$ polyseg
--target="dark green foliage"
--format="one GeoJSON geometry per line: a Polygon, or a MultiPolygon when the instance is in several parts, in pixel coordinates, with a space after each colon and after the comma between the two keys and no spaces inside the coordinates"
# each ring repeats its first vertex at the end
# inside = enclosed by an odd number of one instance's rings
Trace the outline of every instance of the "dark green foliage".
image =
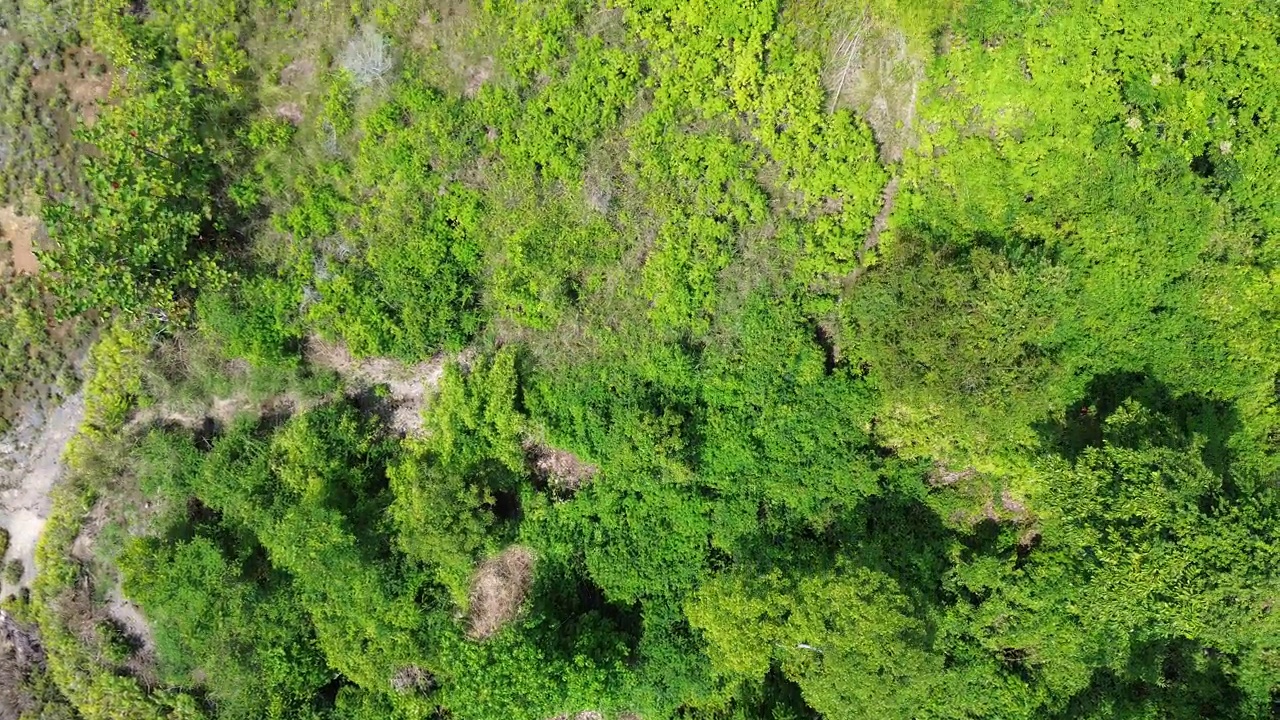
{"type": "Polygon", "coordinates": [[[12,559],[5,564],[4,569],[4,578],[5,582],[12,586],[17,585],[22,579],[24,572],[24,563],[19,559],[12,559]]]}
{"type": "Polygon", "coordinates": [[[513,351],[501,351],[493,359],[477,361],[464,377],[456,364],[446,368],[441,391],[427,417],[428,437],[407,447],[400,461],[387,469],[393,500],[390,510],[399,549],[412,560],[434,568],[436,581],[448,590],[455,605],[466,608],[469,579],[483,552],[496,550],[493,537],[486,537],[497,529],[498,496],[511,496],[525,467],[519,436],[524,420],[515,407],[517,388],[513,351]]]}
{"type": "Polygon", "coordinates": [[[315,641],[308,620],[289,579],[270,572],[260,551],[230,562],[211,538],[198,535],[167,547],[155,541],[140,542],[131,547],[120,562],[129,596],[145,606],[157,636],[157,649],[167,675],[178,685],[190,684],[197,669],[221,717],[238,718],[312,717],[310,710],[320,688],[333,676],[314,645],[315,641]]]}
{"type": "MultiPolygon", "coordinates": [[[[728,500],[725,509],[742,507],[753,517],[759,505],[780,525],[823,527],[878,488],[870,429],[873,395],[857,368],[832,356],[819,343],[821,330],[799,314],[796,300],[756,294],[750,297],[724,343],[712,345],[703,355],[701,367],[704,409],[700,470],[712,487],[728,500]]],[[[733,548],[733,535],[757,524],[751,517],[736,518],[726,514],[726,536],[717,540],[726,548],[733,548]]]]}

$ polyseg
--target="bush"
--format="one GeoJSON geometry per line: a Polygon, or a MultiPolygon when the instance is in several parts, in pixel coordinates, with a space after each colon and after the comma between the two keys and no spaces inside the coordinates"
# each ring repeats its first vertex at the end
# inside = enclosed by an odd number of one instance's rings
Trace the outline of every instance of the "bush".
{"type": "Polygon", "coordinates": [[[4,576],[5,582],[11,585],[15,585],[19,583],[24,575],[25,569],[24,563],[19,559],[14,559],[5,564],[4,576]]]}
{"type": "Polygon", "coordinates": [[[381,84],[393,69],[394,63],[387,40],[373,25],[365,25],[357,35],[353,36],[346,46],[340,58],[340,65],[347,72],[358,87],[364,87],[374,84],[381,84]]]}
{"type": "Polygon", "coordinates": [[[216,177],[215,142],[199,130],[198,123],[211,109],[207,98],[175,84],[158,82],[110,108],[80,137],[98,151],[85,160],[84,178],[93,202],[84,206],[68,202],[49,205],[44,214],[57,250],[39,253],[42,270],[58,280],[50,286],[63,300],[63,313],[118,310],[138,314],[159,309],[162,318],[171,316],[174,294],[179,290],[216,285],[220,274],[210,258],[196,247],[199,240],[215,234],[211,187],[216,177]]]}
{"type": "Polygon", "coordinates": [[[248,279],[235,286],[219,291],[201,294],[197,304],[200,331],[207,337],[220,343],[226,356],[243,358],[256,366],[293,366],[298,360],[297,350],[301,341],[301,330],[298,325],[298,308],[301,292],[278,278],[261,276],[248,279]]]}

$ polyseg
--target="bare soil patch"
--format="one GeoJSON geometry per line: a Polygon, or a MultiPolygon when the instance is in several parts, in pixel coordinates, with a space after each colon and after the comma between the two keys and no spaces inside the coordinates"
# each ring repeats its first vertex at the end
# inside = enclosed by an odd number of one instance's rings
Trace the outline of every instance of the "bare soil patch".
{"type": "Polygon", "coordinates": [[[984,522],[1013,526],[1019,530],[1019,545],[1025,549],[1035,544],[1040,534],[1037,518],[1024,498],[1008,488],[1002,488],[997,480],[983,476],[973,468],[954,469],[940,463],[934,467],[927,478],[928,485],[935,490],[953,493],[967,500],[967,508],[956,510],[947,520],[954,526],[972,528],[984,522]]]}
{"type": "Polygon", "coordinates": [[[66,89],[73,115],[89,124],[96,118],[102,103],[107,99],[114,82],[113,73],[94,70],[106,66],[106,58],[86,48],[78,48],[67,52],[61,71],[46,69],[34,75],[31,81],[32,91],[42,98],[47,100],[55,95],[59,86],[66,89]]]}
{"type": "Polygon", "coordinates": [[[22,560],[25,573],[16,587],[3,584],[0,594],[16,592],[23,587],[29,587],[36,574],[35,548],[51,508],[50,492],[62,473],[61,456],[66,445],[76,432],[84,416],[83,394],[76,394],[46,416],[33,406],[26,411],[12,430],[0,440],[0,525],[10,533],[10,547],[8,557],[22,560]]]}
{"type": "Polygon", "coordinates": [[[44,231],[43,224],[38,218],[20,215],[11,207],[0,207],[0,239],[8,245],[8,260],[14,271],[20,274],[35,274],[39,267],[34,251],[37,244],[43,237],[44,231]]]}
{"type": "Polygon", "coordinates": [[[196,432],[214,432],[226,427],[239,415],[257,409],[263,414],[287,414],[296,404],[293,398],[286,397],[274,398],[266,405],[257,404],[245,394],[222,398],[213,398],[198,406],[188,406],[160,404],[149,407],[135,413],[127,425],[127,429],[135,429],[157,424],[171,424],[180,426],[196,432]]]}
{"type": "Polygon", "coordinates": [[[107,594],[105,608],[106,614],[139,643],[142,655],[148,655],[154,653],[154,636],[150,626],[138,605],[125,597],[121,583],[117,583],[107,594]]]}
{"type": "MultiPolygon", "coordinates": [[[[355,358],[344,345],[312,337],[308,342],[305,353],[308,363],[336,371],[348,381],[365,389],[384,384],[388,392],[387,401],[391,408],[389,420],[392,427],[405,434],[415,434],[421,432],[423,425],[422,412],[438,385],[450,356],[442,353],[428,361],[410,365],[391,358],[355,358]]],[[[466,353],[456,358],[465,361],[466,353]]]]}
{"type": "Polygon", "coordinates": [[[495,557],[483,562],[472,578],[469,598],[468,635],[472,640],[482,640],[491,637],[519,614],[532,586],[535,557],[531,550],[514,544],[495,557]]]}
{"type": "Polygon", "coordinates": [[[401,668],[394,673],[391,679],[392,690],[402,693],[426,693],[436,686],[435,678],[426,670],[416,665],[410,665],[401,668]]]}
{"type": "Polygon", "coordinates": [[[972,479],[977,475],[977,471],[972,468],[965,468],[961,470],[954,470],[942,464],[937,464],[928,478],[928,482],[931,487],[947,486],[972,479]]]}
{"type": "Polygon", "coordinates": [[[466,81],[463,93],[466,97],[473,98],[478,94],[480,90],[491,78],[494,72],[494,62],[492,57],[485,56],[475,63],[468,66],[463,69],[466,76],[466,81]]]}

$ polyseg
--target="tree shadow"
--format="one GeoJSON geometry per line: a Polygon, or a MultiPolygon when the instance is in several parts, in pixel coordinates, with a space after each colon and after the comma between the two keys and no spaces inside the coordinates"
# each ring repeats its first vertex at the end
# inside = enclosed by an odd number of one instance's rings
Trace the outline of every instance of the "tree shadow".
{"type": "Polygon", "coordinates": [[[1137,447],[1154,445],[1187,450],[1200,438],[1200,456],[1205,465],[1225,482],[1230,481],[1233,456],[1229,440],[1242,428],[1238,412],[1233,404],[1196,394],[1175,395],[1168,385],[1142,372],[1114,372],[1096,376],[1090,381],[1082,397],[1068,406],[1059,416],[1033,425],[1043,442],[1055,452],[1074,463],[1087,448],[1103,446],[1105,423],[1126,401],[1133,401],[1167,421],[1166,426],[1149,428],[1151,432],[1141,437],[1129,435],[1117,439],[1137,447]]]}
{"type": "Polygon", "coordinates": [[[565,565],[540,568],[530,596],[526,629],[531,641],[546,654],[572,664],[580,658],[589,658],[597,667],[608,668],[620,660],[634,662],[643,631],[643,624],[639,606],[626,606],[608,601],[602,590],[585,573],[565,565]],[[619,655],[625,647],[625,656],[619,655]]]}
{"type": "Polygon", "coordinates": [[[1097,670],[1089,686],[1071,699],[1063,710],[1053,717],[1062,720],[1084,717],[1145,717],[1154,715],[1171,720],[1198,720],[1202,718],[1233,718],[1246,716],[1243,707],[1244,695],[1235,685],[1220,653],[1188,639],[1176,638],[1142,643],[1134,649],[1129,665],[1122,673],[1112,669],[1097,670]]]}
{"type": "Polygon", "coordinates": [[[800,687],[785,675],[776,662],[761,681],[743,683],[731,699],[733,714],[728,717],[763,718],[771,718],[775,720],[818,720],[822,717],[808,705],[804,699],[800,687]]]}
{"type": "Polygon", "coordinates": [[[946,525],[936,511],[921,498],[885,483],[880,493],[866,497],[825,527],[818,529],[794,519],[786,526],[762,527],[760,532],[744,540],[733,552],[733,565],[761,574],[780,569],[799,575],[816,574],[833,569],[841,560],[854,562],[893,578],[916,609],[936,608],[954,599],[943,582],[952,565],[950,550],[960,541],[993,551],[997,538],[983,535],[964,536],[946,525]]]}

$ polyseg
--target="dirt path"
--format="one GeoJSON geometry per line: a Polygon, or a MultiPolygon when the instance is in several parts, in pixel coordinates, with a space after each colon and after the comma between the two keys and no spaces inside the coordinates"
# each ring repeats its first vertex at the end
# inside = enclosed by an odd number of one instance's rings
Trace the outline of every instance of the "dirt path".
{"type": "MultiPolygon", "coordinates": [[[[35,576],[35,548],[51,507],[50,491],[62,472],[61,455],[68,442],[75,434],[84,416],[84,396],[78,393],[65,401],[46,416],[34,405],[25,410],[12,430],[0,440],[0,516],[0,525],[10,533],[10,547],[5,559],[19,559],[24,563],[24,573],[19,587],[28,587],[35,576]]],[[[0,589],[0,597],[18,589],[5,584],[0,589]]]]}
{"type": "Polygon", "coordinates": [[[867,253],[874,251],[879,245],[881,236],[888,227],[889,219],[894,207],[899,188],[899,178],[895,176],[889,180],[883,191],[881,201],[881,208],[875,217],[871,228],[863,244],[857,253],[858,264],[842,281],[843,293],[847,297],[866,269],[865,260],[867,253]]]}
{"type": "Polygon", "coordinates": [[[893,176],[883,190],[881,207],[874,219],[871,229],[858,254],[859,263],[863,261],[865,254],[878,247],[880,237],[888,227],[889,218],[893,210],[899,187],[899,177],[893,176]]]}
{"type": "Polygon", "coordinates": [[[324,341],[318,338],[313,338],[308,341],[306,355],[308,363],[336,371],[349,383],[359,386],[387,385],[389,403],[393,408],[389,421],[397,431],[407,434],[416,434],[421,431],[423,424],[422,412],[437,387],[449,360],[456,359],[465,364],[469,361],[470,353],[466,351],[457,355],[439,354],[430,360],[410,365],[388,358],[354,358],[344,345],[324,341]]]}

